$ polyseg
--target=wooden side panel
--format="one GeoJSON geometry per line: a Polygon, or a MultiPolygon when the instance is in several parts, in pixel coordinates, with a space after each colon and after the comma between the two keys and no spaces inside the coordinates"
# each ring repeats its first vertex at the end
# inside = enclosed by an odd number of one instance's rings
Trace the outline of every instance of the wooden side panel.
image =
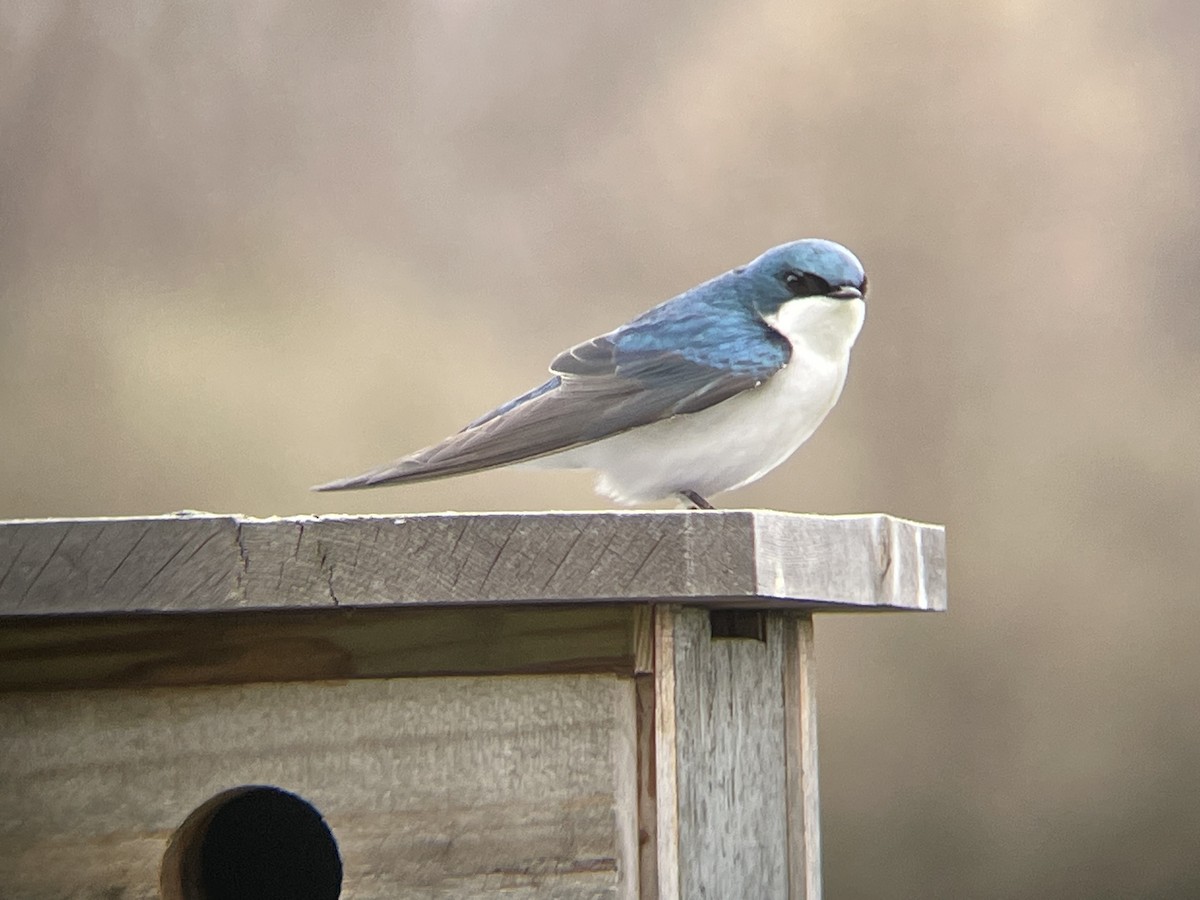
{"type": "Polygon", "coordinates": [[[687,898],[788,897],[788,830],[784,696],[784,656],[783,623],[777,615],[767,618],[765,641],[743,638],[711,639],[708,610],[682,609],[674,614],[674,691],[679,828],[678,845],[680,896],[687,898]]]}
{"type": "Polygon", "coordinates": [[[158,869],[167,840],[189,813],[215,794],[238,785],[271,784],[300,795],[323,813],[339,845],[344,865],[343,899],[518,897],[604,898],[628,896],[638,877],[636,788],[628,779],[636,757],[633,680],[612,675],[549,675],[490,678],[455,677],[198,688],[19,693],[0,696],[0,892],[11,897],[146,900],[157,897],[158,869]]]}
{"type": "Polygon", "coordinates": [[[0,620],[0,690],[39,690],[84,687],[139,687],[433,675],[530,674],[565,672],[633,672],[645,654],[639,608],[626,605],[580,604],[572,606],[410,607],[375,609],[244,611],[233,614],[140,614],[0,620]]]}
{"type": "Polygon", "coordinates": [[[813,626],[812,615],[781,613],[772,616],[782,620],[785,661],[785,679],[784,688],[787,762],[789,897],[819,900],[822,892],[819,815],[817,731],[813,626]]]}

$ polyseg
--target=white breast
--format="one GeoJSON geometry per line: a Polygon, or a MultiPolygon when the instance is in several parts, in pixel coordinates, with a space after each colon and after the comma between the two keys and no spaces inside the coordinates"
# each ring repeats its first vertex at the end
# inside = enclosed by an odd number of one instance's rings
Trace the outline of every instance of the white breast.
{"type": "Polygon", "coordinates": [[[541,466],[598,469],[597,491],[619,502],[633,504],[662,498],[683,490],[692,490],[705,497],[752,482],[787,459],[814,432],[840,397],[847,374],[850,350],[865,320],[865,302],[813,297],[790,301],[770,323],[792,343],[792,355],[786,367],[760,386],[694,414],[681,415],[539,460],[541,466]]]}

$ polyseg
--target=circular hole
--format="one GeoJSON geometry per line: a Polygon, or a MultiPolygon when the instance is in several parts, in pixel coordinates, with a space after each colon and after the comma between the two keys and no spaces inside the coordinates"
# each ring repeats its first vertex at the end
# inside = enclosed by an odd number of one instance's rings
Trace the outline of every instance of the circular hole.
{"type": "Polygon", "coordinates": [[[337,900],[340,893],[342,866],[335,839],[319,812],[299,796],[271,786],[248,786],[225,791],[198,807],[172,836],[163,859],[160,886],[164,900],[337,900]]]}

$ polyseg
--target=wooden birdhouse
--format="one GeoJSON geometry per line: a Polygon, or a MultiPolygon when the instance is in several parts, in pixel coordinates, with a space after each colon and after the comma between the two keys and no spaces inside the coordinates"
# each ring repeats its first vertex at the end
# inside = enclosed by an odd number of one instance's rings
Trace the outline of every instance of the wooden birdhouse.
{"type": "Polygon", "coordinates": [[[813,658],[813,613],[946,608],[943,529],[879,515],[834,517],[735,511],[478,514],[262,519],[196,514],[137,519],[47,520],[0,522],[0,897],[85,899],[335,898],[817,898],[821,893],[813,658]]]}

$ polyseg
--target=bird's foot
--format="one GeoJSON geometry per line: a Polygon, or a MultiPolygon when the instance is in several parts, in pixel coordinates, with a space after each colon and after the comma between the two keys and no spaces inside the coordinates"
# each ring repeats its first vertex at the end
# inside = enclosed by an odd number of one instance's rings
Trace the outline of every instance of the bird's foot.
{"type": "Polygon", "coordinates": [[[678,492],[678,496],[682,498],[692,509],[705,510],[712,510],[715,508],[703,497],[693,490],[684,490],[678,492]]]}

